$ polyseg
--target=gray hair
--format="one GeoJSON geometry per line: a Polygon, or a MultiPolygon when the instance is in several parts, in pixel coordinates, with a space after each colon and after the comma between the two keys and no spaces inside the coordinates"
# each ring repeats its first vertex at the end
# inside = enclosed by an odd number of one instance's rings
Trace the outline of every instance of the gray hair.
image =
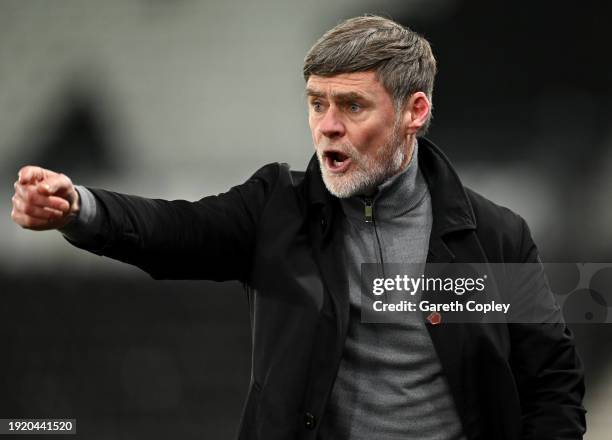
{"type": "MultiPolygon", "coordinates": [[[[366,15],[345,20],[325,33],[311,48],[304,59],[303,75],[306,82],[311,75],[330,76],[337,74],[375,70],[379,81],[391,96],[397,113],[403,109],[409,97],[416,92],[424,92],[431,102],[437,64],[428,41],[417,33],[389,19],[373,15],[366,15]]],[[[429,127],[431,120],[431,111],[428,119],[418,134],[424,134],[429,127]]]]}

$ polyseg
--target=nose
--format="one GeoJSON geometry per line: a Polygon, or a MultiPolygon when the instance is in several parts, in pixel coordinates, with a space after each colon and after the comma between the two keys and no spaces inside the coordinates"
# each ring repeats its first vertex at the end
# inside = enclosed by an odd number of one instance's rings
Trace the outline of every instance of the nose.
{"type": "Polygon", "coordinates": [[[333,106],[328,108],[323,117],[320,121],[318,129],[321,134],[326,137],[332,139],[340,138],[344,136],[345,132],[345,127],[340,118],[336,110],[333,106]]]}

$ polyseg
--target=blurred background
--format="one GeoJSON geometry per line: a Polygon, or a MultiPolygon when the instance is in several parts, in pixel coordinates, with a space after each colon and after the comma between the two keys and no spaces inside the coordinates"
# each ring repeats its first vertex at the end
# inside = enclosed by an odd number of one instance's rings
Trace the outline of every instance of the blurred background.
{"type": "MultiPolygon", "coordinates": [[[[193,199],[223,191],[247,179],[259,166],[272,161],[288,162],[294,169],[304,169],[312,152],[301,73],[303,55],[322,33],[345,18],[369,12],[387,15],[429,38],[439,64],[433,125],[429,137],[451,157],[466,184],[526,218],[545,262],[612,262],[612,74],[610,8],[604,1],[556,2],[461,0],[386,0],[238,1],[148,0],[95,2],[78,0],[0,0],[0,197],[0,334],[3,342],[0,375],[0,417],[76,417],[79,437],[90,439],[165,438],[234,438],[249,378],[250,356],[249,320],[245,296],[238,284],[202,282],[155,282],[138,270],[73,248],[57,233],[23,231],[10,221],[12,186],[21,165],[36,164],[63,172],[80,184],[153,197],[193,199]]],[[[572,325],[587,373],[588,440],[607,439],[612,426],[607,410],[612,402],[612,325],[591,323],[572,325]]]]}

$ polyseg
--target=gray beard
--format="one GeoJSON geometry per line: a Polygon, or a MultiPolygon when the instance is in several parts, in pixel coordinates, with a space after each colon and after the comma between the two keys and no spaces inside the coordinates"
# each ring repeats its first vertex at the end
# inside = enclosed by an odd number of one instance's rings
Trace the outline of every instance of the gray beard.
{"type": "Polygon", "coordinates": [[[329,192],[338,198],[345,198],[360,194],[367,195],[371,193],[382,183],[399,172],[406,155],[406,145],[399,135],[399,130],[394,130],[392,136],[376,152],[373,158],[356,156],[353,146],[342,145],[342,150],[348,154],[352,161],[351,168],[346,174],[338,175],[328,172],[325,167],[322,157],[317,153],[320,168],[324,183],[329,192]]]}

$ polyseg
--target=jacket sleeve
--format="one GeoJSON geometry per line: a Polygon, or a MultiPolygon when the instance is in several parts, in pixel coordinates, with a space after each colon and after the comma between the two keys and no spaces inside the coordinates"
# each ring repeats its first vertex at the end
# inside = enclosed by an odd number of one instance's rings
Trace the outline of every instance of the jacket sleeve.
{"type": "Polygon", "coordinates": [[[151,199],[98,189],[89,188],[102,211],[103,221],[99,232],[92,243],[70,242],[83,249],[137,266],[156,279],[207,279],[219,281],[232,280],[246,280],[250,267],[258,220],[271,190],[279,174],[280,164],[270,164],[260,169],[244,183],[216,196],[209,196],[196,201],[151,199]]]}
{"type": "MultiPolygon", "coordinates": [[[[572,333],[564,322],[559,308],[552,299],[551,315],[544,322],[527,324],[515,323],[508,324],[511,338],[511,360],[521,401],[522,417],[522,440],[570,440],[581,439],[586,429],[585,410],[582,404],[585,389],[582,364],[576,352],[572,333]]],[[[529,267],[542,268],[538,252],[525,221],[520,218],[520,230],[517,235],[521,238],[518,253],[520,262],[531,263],[529,267]]],[[[551,297],[553,292],[547,291],[551,297]]]]}

